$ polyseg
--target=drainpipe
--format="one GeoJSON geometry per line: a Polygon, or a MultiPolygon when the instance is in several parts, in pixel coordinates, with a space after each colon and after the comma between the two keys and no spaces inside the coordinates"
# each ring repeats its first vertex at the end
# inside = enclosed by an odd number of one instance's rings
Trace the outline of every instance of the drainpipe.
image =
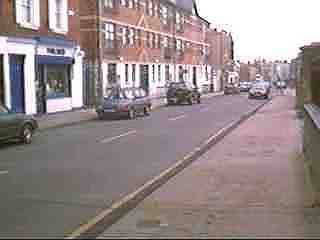
{"type": "Polygon", "coordinates": [[[103,89],[102,70],[102,49],[101,34],[102,22],[101,24],[102,8],[102,0],[98,0],[96,1],[97,5],[97,16],[96,14],[97,22],[97,65],[98,63],[97,70],[97,74],[96,91],[97,97],[96,102],[96,106],[97,106],[102,102],[103,98],[103,89]]]}

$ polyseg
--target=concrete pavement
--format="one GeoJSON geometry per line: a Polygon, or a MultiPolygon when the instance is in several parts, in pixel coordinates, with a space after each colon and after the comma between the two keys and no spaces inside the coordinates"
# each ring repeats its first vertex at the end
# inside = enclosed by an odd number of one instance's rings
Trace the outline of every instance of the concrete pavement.
{"type": "Polygon", "coordinates": [[[295,97],[286,95],[276,97],[253,117],[241,125],[229,135],[189,167],[145,200],[125,217],[105,231],[99,238],[202,238],[248,237],[277,238],[281,237],[290,238],[308,238],[320,236],[320,213],[319,209],[310,208],[312,201],[310,193],[310,188],[304,174],[303,160],[300,155],[300,147],[299,128],[294,109],[295,97]]]}

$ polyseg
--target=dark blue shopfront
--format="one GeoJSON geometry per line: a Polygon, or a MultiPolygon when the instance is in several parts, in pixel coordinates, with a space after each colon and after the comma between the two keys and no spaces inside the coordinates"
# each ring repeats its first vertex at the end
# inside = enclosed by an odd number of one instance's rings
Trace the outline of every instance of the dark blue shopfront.
{"type": "Polygon", "coordinates": [[[36,55],[35,63],[36,67],[36,91],[37,113],[46,113],[48,100],[52,99],[65,98],[71,97],[71,78],[70,74],[72,65],[74,64],[74,60],[72,57],[66,56],[67,50],[73,49],[76,45],[75,42],[66,40],[64,39],[48,37],[37,37],[36,39],[39,47],[47,55],[36,55]]]}
{"type": "Polygon", "coordinates": [[[25,111],[25,89],[24,68],[24,56],[20,55],[11,55],[9,56],[10,66],[10,75],[11,83],[10,81],[11,101],[11,109],[13,112],[20,113],[24,113],[25,111]]]}

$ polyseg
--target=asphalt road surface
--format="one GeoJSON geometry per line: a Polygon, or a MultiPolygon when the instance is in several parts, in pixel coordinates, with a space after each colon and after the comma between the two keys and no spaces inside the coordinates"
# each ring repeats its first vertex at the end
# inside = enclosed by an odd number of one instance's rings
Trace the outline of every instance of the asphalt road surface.
{"type": "Polygon", "coordinates": [[[135,190],[149,180],[153,178],[192,151],[206,139],[250,110],[261,104],[265,100],[250,100],[245,96],[221,96],[203,100],[203,104],[190,106],[173,106],[161,108],[152,112],[151,116],[134,120],[93,121],[73,126],[51,130],[36,135],[32,144],[28,146],[12,144],[0,144],[0,193],[1,197],[0,212],[0,238],[9,237],[63,237],[113,203],[135,190]]]}

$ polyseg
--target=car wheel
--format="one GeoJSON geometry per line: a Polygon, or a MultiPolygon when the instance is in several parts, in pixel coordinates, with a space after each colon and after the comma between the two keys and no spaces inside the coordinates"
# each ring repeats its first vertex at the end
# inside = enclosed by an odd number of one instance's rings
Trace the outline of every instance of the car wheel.
{"type": "Polygon", "coordinates": [[[197,103],[200,104],[201,104],[201,97],[198,97],[197,99],[197,103]]]}
{"type": "Polygon", "coordinates": [[[146,106],[144,109],[144,115],[146,116],[150,116],[150,107],[146,106]]]}
{"type": "Polygon", "coordinates": [[[27,124],[23,126],[21,133],[21,141],[25,144],[30,144],[32,141],[33,133],[33,129],[31,125],[29,124],[27,124]]]}
{"type": "Polygon", "coordinates": [[[98,113],[98,118],[99,120],[103,120],[104,118],[104,114],[101,112],[98,113]]]}
{"type": "Polygon", "coordinates": [[[131,108],[128,113],[128,117],[131,121],[132,120],[136,118],[136,113],[134,109],[132,108],[131,108]]]}

